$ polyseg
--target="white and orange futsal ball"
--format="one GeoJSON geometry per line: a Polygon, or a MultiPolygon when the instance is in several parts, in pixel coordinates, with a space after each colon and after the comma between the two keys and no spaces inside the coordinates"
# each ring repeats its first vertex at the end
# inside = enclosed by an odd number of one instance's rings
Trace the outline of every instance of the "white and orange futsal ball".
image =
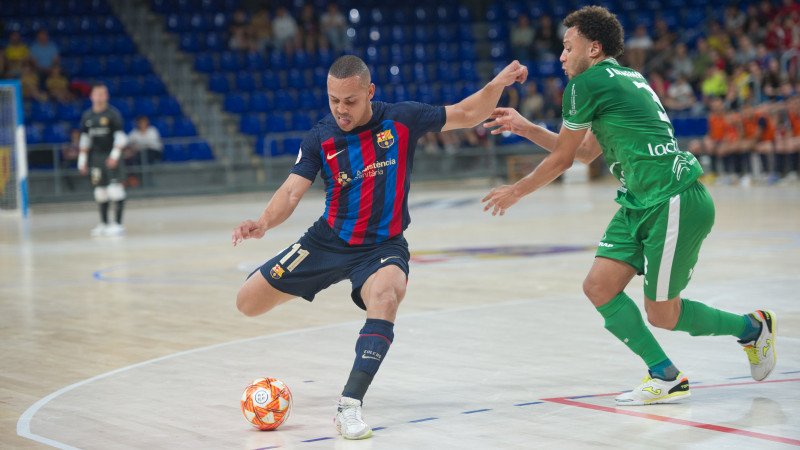
{"type": "Polygon", "coordinates": [[[271,430],[275,429],[287,420],[290,414],[292,406],[292,395],[288,387],[279,380],[272,378],[260,378],[251,382],[244,391],[241,400],[241,409],[247,421],[254,427],[260,430],[271,430]]]}

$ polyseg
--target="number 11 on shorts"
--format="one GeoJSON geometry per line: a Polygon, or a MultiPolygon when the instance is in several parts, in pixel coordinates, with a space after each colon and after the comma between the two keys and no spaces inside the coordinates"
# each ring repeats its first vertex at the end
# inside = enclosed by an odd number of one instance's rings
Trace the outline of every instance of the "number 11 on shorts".
{"type": "Polygon", "coordinates": [[[292,245],[291,250],[278,262],[283,265],[297,252],[297,256],[292,263],[285,267],[287,271],[291,272],[309,255],[309,251],[299,248],[301,247],[300,243],[296,243],[292,245]]]}

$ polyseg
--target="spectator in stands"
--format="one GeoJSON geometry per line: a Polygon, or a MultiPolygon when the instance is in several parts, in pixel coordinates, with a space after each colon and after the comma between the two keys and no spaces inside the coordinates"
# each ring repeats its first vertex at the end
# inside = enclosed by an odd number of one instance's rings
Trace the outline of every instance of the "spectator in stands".
{"type": "Polygon", "coordinates": [[[640,72],[644,71],[644,67],[646,59],[650,51],[653,47],[653,42],[648,33],[647,27],[643,25],[638,25],[636,28],[633,36],[629,38],[626,44],[626,53],[629,67],[640,72]]]}
{"type": "Polygon", "coordinates": [[[146,116],[138,116],[136,119],[136,126],[128,135],[128,148],[132,151],[132,155],[136,155],[137,165],[140,160],[149,165],[162,161],[163,145],[158,129],[150,124],[150,119],[146,116]]]}
{"type": "Polygon", "coordinates": [[[39,88],[40,84],[40,78],[38,72],[35,70],[30,62],[26,62],[23,66],[20,78],[21,87],[23,99],[29,100],[33,100],[41,102],[46,102],[48,98],[46,93],[39,88]]]}
{"type": "Polygon", "coordinates": [[[708,45],[707,41],[701,37],[696,42],[696,48],[692,63],[693,67],[693,72],[690,81],[694,84],[698,84],[704,78],[708,68],[714,64],[714,59],[712,55],[712,51],[708,45]]]}
{"type": "Polygon", "coordinates": [[[298,22],[300,31],[299,36],[302,42],[301,44],[309,54],[313,54],[317,48],[320,35],[320,24],[314,6],[307,2],[302,8],[300,17],[298,22]]]}
{"type": "Polygon", "coordinates": [[[742,131],[743,135],[739,145],[739,162],[737,168],[741,177],[740,184],[749,186],[751,175],[749,165],[752,152],[757,153],[760,159],[762,180],[765,181],[769,178],[775,178],[769,175],[775,171],[770,165],[770,161],[775,150],[775,141],[776,135],[775,124],[771,116],[762,108],[756,109],[751,102],[745,102],[741,110],[742,131]]]}
{"type": "Polygon", "coordinates": [[[758,7],[758,12],[759,22],[762,27],[766,25],[773,20],[777,12],[773,6],[771,0],[760,0],[758,7]]]}
{"type": "Polygon", "coordinates": [[[519,14],[516,24],[512,25],[510,33],[511,48],[513,57],[521,61],[526,61],[530,59],[535,37],[535,31],[530,25],[530,18],[525,14],[519,14]]]}
{"type": "Polygon", "coordinates": [[[536,82],[531,81],[526,84],[525,95],[520,108],[520,113],[527,119],[531,121],[540,120],[544,115],[545,100],[543,96],[538,90],[538,86],[536,82]]]}
{"type": "Polygon", "coordinates": [[[680,75],[675,82],[672,83],[667,90],[664,104],[670,116],[677,113],[691,112],[697,103],[695,95],[686,75],[680,75]]]}
{"type": "Polygon", "coordinates": [[[230,33],[230,37],[228,45],[231,50],[238,51],[243,51],[247,52],[254,51],[258,49],[256,42],[251,38],[250,29],[249,27],[232,27],[230,33]]]}
{"type": "Polygon", "coordinates": [[[708,106],[711,98],[721,97],[725,96],[728,90],[727,80],[723,71],[716,66],[712,65],[706,69],[706,75],[701,84],[701,91],[703,99],[703,103],[708,106]]]}
{"type": "Polygon", "coordinates": [[[28,46],[22,41],[20,33],[17,31],[13,31],[9,36],[8,44],[5,50],[5,55],[7,76],[14,78],[21,76],[23,71],[23,67],[29,60],[30,55],[28,46]]]}
{"type": "Polygon", "coordinates": [[[757,59],[757,52],[749,37],[743,34],[738,40],[738,46],[732,62],[737,65],[746,65],[757,59]]]}
{"type": "Polygon", "coordinates": [[[250,30],[250,34],[255,42],[255,46],[258,52],[264,53],[273,46],[272,40],[273,40],[272,20],[268,8],[262,6],[257,11],[252,18],[249,25],[250,30]]]}
{"type": "Polygon", "coordinates": [[[689,57],[687,46],[683,43],[678,43],[675,47],[674,53],[669,60],[670,62],[670,75],[673,79],[677,79],[683,76],[688,80],[692,75],[694,70],[693,62],[690,56],[689,57]]]}
{"type": "Polygon", "coordinates": [[[326,12],[321,15],[320,22],[320,27],[322,35],[327,38],[328,42],[337,53],[342,51],[349,46],[347,35],[347,22],[345,16],[341,13],[337,4],[332,2],[327,5],[326,12]]]}
{"type": "Polygon", "coordinates": [[[770,21],[766,27],[766,34],[764,39],[764,43],[769,53],[776,53],[784,50],[785,49],[787,37],[786,37],[784,28],[779,23],[780,18],[776,17],[775,19],[770,21]]]}
{"type": "Polygon", "coordinates": [[[240,8],[233,11],[229,24],[229,32],[233,33],[235,29],[242,29],[247,28],[249,23],[246,11],[240,8]]]}
{"type": "Polygon", "coordinates": [[[297,22],[290,14],[287,8],[283,6],[278,6],[273,22],[274,45],[276,49],[283,50],[287,53],[292,53],[293,49],[298,47],[299,34],[299,30],[297,22]]]}
{"type": "Polygon", "coordinates": [[[50,40],[48,32],[41,28],[37,33],[35,42],[30,47],[29,51],[31,61],[42,76],[45,77],[49,74],[52,67],[59,63],[59,50],[55,43],[50,40]]]}
{"type": "Polygon", "coordinates": [[[731,2],[726,6],[724,16],[724,26],[725,30],[728,34],[735,35],[742,31],[747,20],[747,16],[740,8],[736,2],[731,2]]]}
{"type": "Polygon", "coordinates": [[[785,119],[782,123],[784,131],[785,138],[778,147],[776,157],[775,171],[777,175],[787,182],[797,181],[799,168],[800,156],[800,97],[795,96],[789,99],[785,104],[785,119]]]}
{"type": "Polygon", "coordinates": [[[60,64],[55,64],[51,67],[50,72],[45,81],[45,86],[48,94],[58,102],[63,103],[73,101],[75,98],[69,87],[69,80],[62,74],[60,64]]]}
{"type": "Polygon", "coordinates": [[[800,16],[800,4],[795,0],[782,0],[781,5],[777,12],[777,16],[788,17],[792,15],[800,16]]]}
{"type": "Polygon", "coordinates": [[[725,114],[725,105],[721,98],[716,97],[709,100],[710,113],[707,118],[708,124],[708,133],[701,139],[696,139],[690,142],[689,151],[697,156],[704,171],[704,176],[700,179],[705,183],[713,183],[716,177],[718,172],[722,172],[721,160],[721,156],[724,152],[725,138],[725,133],[728,126],[725,114]]]}
{"type": "Polygon", "coordinates": [[[653,44],[652,51],[658,53],[659,53],[671,48],[677,39],[676,33],[672,30],[669,27],[665,21],[661,19],[657,19],[654,25],[653,38],[652,36],[653,44]]]}
{"type": "Polygon", "coordinates": [[[560,77],[548,77],[545,81],[544,90],[543,94],[545,98],[545,118],[561,117],[563,97],[563,90],[564,86],[560,77]]]}
{"type": "Polygon", "coordinates": [[[544,14],[539,19],[539,24],[534,42],[536,52],[535,57],[539,59],[555,59],[560,55],[563,49],[562,37],[558,31],[558,24],[554,23],[551,16],[544,14]]]}
{"type": "Polygon", "coordinates": [[[498,107],[507,107],[515,109],[518,107],[520,102],[519,93],[513,85],[510,85],[505,87],[498,102],[498,107]]]}
{"type": "Polygon", "coordinates": [[[726,49],[732,44],[729,36],[717,21],[712,21],[709,26],[709,33],[707,39],[709,47],[716,50],[721,55],[726,55],[726,49]]]}
{"type": "Polygon", "coordinates": [[[6,72],[7,68],[6,61],[5,53],[4,51],[0,51],[0,79],[4,79],[7,78],[6,72]]]}

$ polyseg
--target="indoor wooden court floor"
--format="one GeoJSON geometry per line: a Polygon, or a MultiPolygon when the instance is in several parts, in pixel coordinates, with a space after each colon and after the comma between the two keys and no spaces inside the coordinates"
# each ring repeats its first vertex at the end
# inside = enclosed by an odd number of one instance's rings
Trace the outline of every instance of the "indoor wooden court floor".
{"type": "MultiPolygon", "coordinates": [[[[732,337],[694,337],[681,333],[654,330],[668,354],[692,381],[692,397],[677,404],[616,409],[613,394],[635,387],[646,374],[644,364],[603,328],[602,319],[583,296],[581,286],[604,228],[615,211],[613,183],[552,185],[524,199],[501,218],[484,214],[478,200],[489,190],[487,181],[455,185],[416,185],[411,192],[412,225],[406,234],[413,254],[408,291],[396,323],[394,345],[365,399],[364,416],[376,431],[367,441],[344,442],[332,425],[335,403],[352,364],[354,342],[365,315],[349,301],[349,282],[340,283],[318,296],[313,304],[297,299],[255,319],[242,316],[234,306],[235,295],[248,272],[291,243],[323,212],[322,192],[312,190],[291,218],[263,239],[232,248],[229,235],[234,226],[261,213],[270,193],[130,201],[126,210],[127,237],[89,238],[97,216],[93,203],[36,206],[27,222],[0,216],[0,448],[169,449],[280,449],[694,448],[793,448],[800,443],[800,186],[711,187],[717,208],[717,224],[705,244],[686,296],[737,313],[768,308],[778,315],[777,367],[765,383],[751,380],[746,355],[732,337]],[[247,382],[259,377],[278,377],[292,389],[295,408],[288,422],[275,432],[257,432],[244,421],[238,403],[247,382]]],[[[637,277],[627,291],[641,305],[642,281],[637,277]]]]}

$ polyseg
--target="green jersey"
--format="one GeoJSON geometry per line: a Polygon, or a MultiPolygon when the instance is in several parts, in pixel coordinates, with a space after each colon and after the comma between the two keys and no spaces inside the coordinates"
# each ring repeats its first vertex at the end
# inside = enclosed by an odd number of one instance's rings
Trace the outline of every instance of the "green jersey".
{"type": "Polygon", "coordinates": [[[638,209],[651,207],[681,192],[694,182],[703,173],[700,165],[692,154],[681,151],[674,136],[674,130],[658,97],[641,74],[632,69],[620,66],[615,59],[609,58],[594,65],[569,81],[563,95],[562,115],[565,127],[572,130],[591,128],[602,148],[603,154],[610,171],[622,183],[616,201],[626,207],[638,209]]]}

